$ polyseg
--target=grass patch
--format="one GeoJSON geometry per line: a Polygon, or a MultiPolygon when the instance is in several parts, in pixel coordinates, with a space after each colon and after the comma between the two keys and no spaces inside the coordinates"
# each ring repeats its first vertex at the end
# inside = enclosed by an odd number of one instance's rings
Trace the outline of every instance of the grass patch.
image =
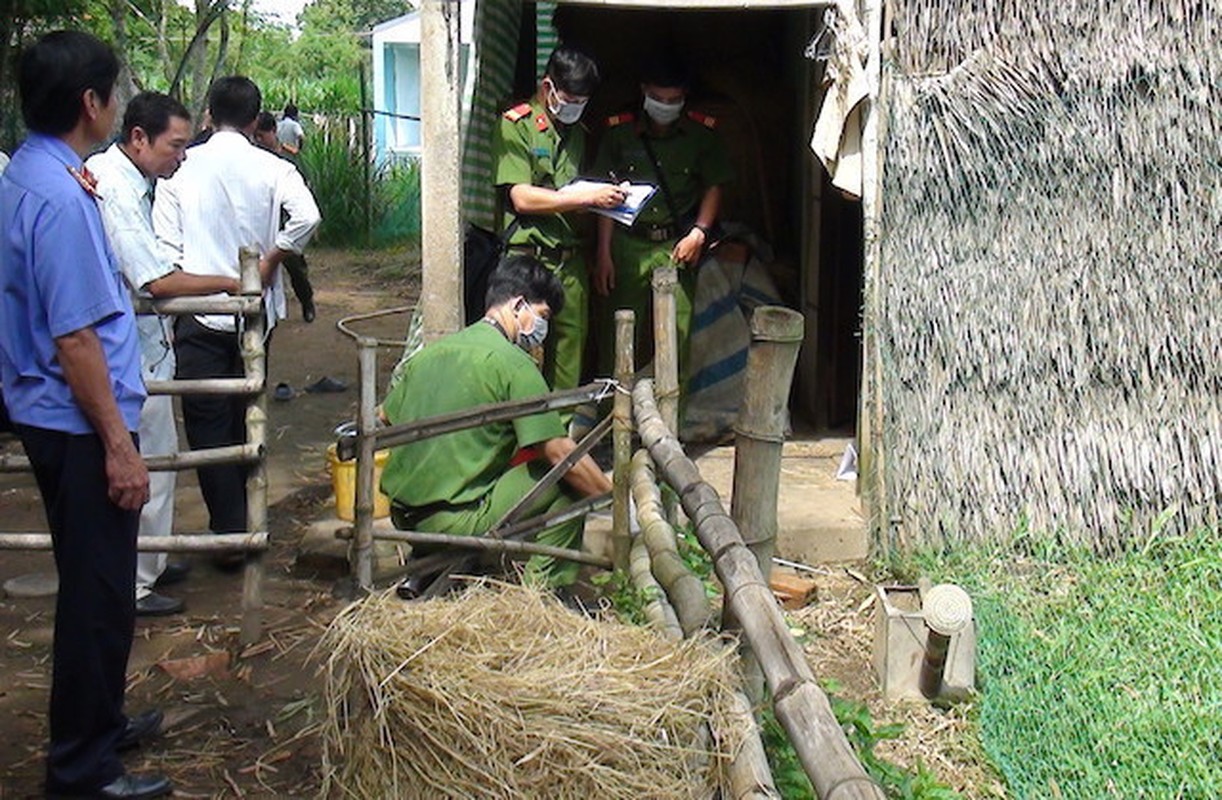
{"type": "Polygon", "coordinates": [[[323,218],[316,238],[320,244],[339,247],[389,247],[418,241],[420,233],[420,172],[417,160],[391,161],[369,166],[368,186],[361,150],[351,140],[351,134],[342,119],[335,123],[309,132],[306,146],[301,153],[301,168],[318,203],[323,218]]]}
{"type": "Polygon", "coordinates": [[[980,716],[982,745],[1016,798],[1172,798],[1222,797],[1222,749],[1216,736],[1222,725],[1222,602],[1222,546],[1213,532],[1159,540],[1106,560],[1086,550],[1028,535],[1019,537],[1017,552],[1005,556],[970,550],[921,558],[929,574],[961,583],[972,595],[981,632],[979,670],[983,680],[980,716]]]}

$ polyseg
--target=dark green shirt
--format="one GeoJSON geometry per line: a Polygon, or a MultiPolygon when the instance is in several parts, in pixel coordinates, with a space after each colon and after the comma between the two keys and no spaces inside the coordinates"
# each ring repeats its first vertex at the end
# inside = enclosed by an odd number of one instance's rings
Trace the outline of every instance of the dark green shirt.
{"type": "Polygon", "coordinates": [[[603,137],[594,171],[599,176],[615,175],[620,180],[658,185],[658,189],[638,218],[639,222],[655,225],[674,223],[655,168],[640,137],[647,136],[664,176],[677,213],[681,217],[693,217],[707,188],[731,182],[733,171],[720,136],[707,125],[693,118],[711,121],[709,117],[689,112],[683,115],[661,136],[654,136],[639,115],[624,114],[611,118],[613,123],[603,137]]]}
{"type": "MultiPolygon", "coordinates": [[[[492,154],[494,162],[494,185],[506,190],[516,184],[525,184],[558,190],[574,179],[579,173],[586,147],[585,131],[580,124],[565,126],[555,124],[538,101],[534,100],[514,107],[502,114],[494,131],[492,154]]],[[[521,226],[511,239],[511,244],[531,244],[547,247],[573,247],[580,242],[585,227],[577,212],[523,217],[521,226]]],[[[507,208],[501,224],[502,231],[513,218],[512,208],[506,197],[507,208]]]]}
{"type": "MultiPolygon", "coordinates": [[[[469,409],[477,405],[530,398],[547,394],[549,390],[535,363],[496,328],[482,320],[425,347],[407,363],[403,377],[383,403],[383,409],[391,424],[400,424],[469,409]]],[[[440,502],[458,505],[481,499],[509,467],[510,460],[518,450],[566,434],[557,412],[548,412],[449,433],[391,449],[380,485],[384,493],[403,505],[418,507],[440,502]]]]}

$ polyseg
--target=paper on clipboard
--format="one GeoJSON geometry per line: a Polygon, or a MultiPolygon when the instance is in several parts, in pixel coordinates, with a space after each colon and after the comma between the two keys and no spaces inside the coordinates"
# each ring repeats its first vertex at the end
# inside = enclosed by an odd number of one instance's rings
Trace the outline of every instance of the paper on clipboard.
{"type": "MultiPolygon", "coordinates": [[[[612,208],[590,208],[591,212],[610,218],[623,225],[628,226],[632,225],[651,197],[655,194],[657,187],[651,184],[641,183],[629,183],[627,189],[627,195],[625,201],[619,206],[612,208]]],[[[610,182],[585,179],[577,179],[565,186],[577,189],[589,189],[610,184],[610,182]]]]}

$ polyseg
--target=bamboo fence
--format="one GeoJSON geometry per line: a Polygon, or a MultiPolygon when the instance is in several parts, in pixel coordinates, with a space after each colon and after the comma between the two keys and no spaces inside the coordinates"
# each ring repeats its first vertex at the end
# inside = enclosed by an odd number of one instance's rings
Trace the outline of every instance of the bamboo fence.
{"type": "MultiPolygon", "coordinates": [[[[268,547],[266,453],[266,355],[258,253],[244,249],[239,254],[242,296],[219,298],[187,297],[156,301],[137,299],[134,309],[140,314],[236,313],[246,317],[240,342],[245,371],[244,378],[158,381],[148,384],[149,394],[174,395],[202,394],[219,396],[236,394],[246,396],[246,443],[146,458],[146,466],[153,471],[179,471],[212,464],[237,463],[249,465],[246,484],[247,506],[247,532],[223,534],[203,533],[179,533],[173,536],[140,538],[136,548],[141,552],[213,553],[245,552],[239,640],[245,645],[257,641],[262,634],[264,554],[268,547]]],[[[52,541],[49,533],[0,532],[0,550],[24,550],[51,551],[52,541]]],[[[0,456],[0,473],[25,473],[31,470],[27,457],[7,454],[0,456]]]]}

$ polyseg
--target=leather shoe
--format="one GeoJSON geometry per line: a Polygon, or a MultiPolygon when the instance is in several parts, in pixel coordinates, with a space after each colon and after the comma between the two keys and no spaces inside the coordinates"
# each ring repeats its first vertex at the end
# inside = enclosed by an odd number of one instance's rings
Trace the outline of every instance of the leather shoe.
{"type": "Polygon", "coordinates": [[[156,736],[160,734],[164,717],[163,712],[157,709],[152,709],[136,716],[128,718],[127,725],[116,746],[118,750],[123,751],[139,746],[142,741],[156,736]]]}
{"type": "Polygon", "coordinates": [[[306,323],[312,323],[316,316],[316,310],[313,302],[302,303],[302,310],[303,318],[306,323]]]}
{"type": "Polygon", "coordinates": [[[141,775],[125,774],[100,788],[89,791],[73,790],[58,790],[48,785],[47,797],[51,800],[59,800],[69,798],[102,798],[106,800],[145,800],[170,794],[174,788],[168,778],[162,775],[141,775]]]}
{"type": "Polygon", "coordinates": [[[181,613],[186,606],[182,600],[161,595],[153,592],[135,602],[135,612],[137,616],[163,616],[181,613]]]}
{"type": "Polygon", "coordinates": [[[163,587],[179,583],[185,580],[191,571],[191,563],[188,561],[168,561],[163,571],[156,581],[154,585],[158,587],[163,587]]]}
{"type": "Polygon", "coordinates": [[[171,782],[166,776],[157,774],[145,775],[126,774],[100,788],[97,796],[109,800],[146,800],[167,795],[171,793],[173,786],[171,782]]]}

